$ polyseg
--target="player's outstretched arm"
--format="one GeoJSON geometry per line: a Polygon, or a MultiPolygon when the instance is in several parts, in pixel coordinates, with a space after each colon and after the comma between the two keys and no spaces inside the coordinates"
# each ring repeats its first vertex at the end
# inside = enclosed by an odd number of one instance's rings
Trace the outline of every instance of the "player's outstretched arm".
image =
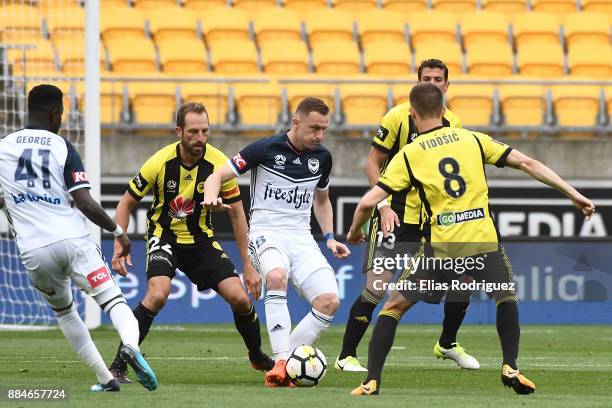
{"type": "Polygon", "coordinates": [[[360,200],[357,206],[350,229],[347,235],[348,242],[352,244],[357,244],[364,241],[365,237],[362,231],[363,226],[369,218],[372,211],[379,202],[387,198],[389,194],[380,187],[376,185],[367,192],[360,200]]]}
{"type": "MultiPolygon", "coordinates": [[[[388,155],[380,150],[372,146],[370,149],[366,163],[366,167],[365,171],[367,176],[370,187],[374,186],[380,177],[381,174],[380,169],[382,166],[388,155]]],[[[391,208],[388,204],[386,198],[377,204],[381,218],[380,224],[383,233],[393,232],[395,227],[400,225],[399,217],[391,208]]]]}
{"type": "Polygon", "coordinates": [[[248,228],[246,218],[243,207],[242,201],[238,201],[229,205],[228,213],[234,234],[235,239],[239,250],[243,265],[243,280],[248,292],[252,295],[254,300],[258,300],[261,294],[262,281],[261,277],[252,264],[249,256],[248,245],[248,228]]]}
{"type": "Polygon", "coordinates": [[[524,171],[533,178],[555,189],[565,195],[573,202],[574,206],[580,210],[586,217],[590,217],[595,211],[595,207],[592,201],[581,194],[574,188],[566,182],[551,169],[542,163],[516,150],[512,150],[506,159],[506,164],[510,167],[524,171]]]}
{"type": "MultiPolygon", "coordinates": [[[[118,204],[115,213],[115,222],[122,227],[124,231],[128,230],[130,215],[137,206],[138,202],[132,195],[127,192],[125,192],[118,204]]],[[[122,255],[120,242],[115,241],[114,250],[112,261],[112,268],[118,273],[125,277],[128,273],[126,265],[132,266],[131,256],[129,254],[125,255],[122,255]]]]}
{"type": "Polygon", "coordinates": [[[206,180],[204,186],[204,198],[202,202],[202,205],[209,210],[216,211],[229,210],[231,207],[224,203],[219,195],[222,183],[236,177],[236,175],[230,167],[229,164],[226,164],[218,170],[212,173],[206,180]]]}
{"type": "Polygon", "coordinates": [[[335,257],[341,259],[347,258],[351,253],[347,246],[335,240],[333,232],[333,211],[330,199],[329,198],[329,189],[315,189],[314,196],[313,211],[325,238],[327,246],[335,257]]]}

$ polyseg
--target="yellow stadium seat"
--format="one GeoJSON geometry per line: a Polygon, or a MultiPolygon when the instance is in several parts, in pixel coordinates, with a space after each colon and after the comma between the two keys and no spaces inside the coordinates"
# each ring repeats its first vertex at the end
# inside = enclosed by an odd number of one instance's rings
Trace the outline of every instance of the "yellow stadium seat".
{"type": "Polygon", "coordinates": [[[184,39],[197,39],[197,20],[196,15],[192,10],[176,7],[154,8],[146,12],[147,17],[151,34],[156,42],[171,40],[176,40],[178,43],[184,39]]]}
{"type": "Polygon", "coordinates": [[[83,37],[84,35],[85,14],[84,9],[75,5],[71,7],[61,7],[49,9],[46,15],[47,28],[53,41],[65,38],[83,37]]]}
{"type": "Polygon", "coordinates": [[[321,42],[332,41],[351,41],[353,37],[353,18],[347,11],[326,8],[328,9],[318,9],[308,13],[306,21],[306,26],[311,46],[314,46],[321,42]]]}
{"type": "Polygon", "coordinates": [[[420,49],[420,43],[429,43],[440,42],[449,43],[456,40],[456,29],[457,17],[449,13],[441,11],[430,11],[426,12],[420,12],[412,14],[410,18],[410,31],[413,48],[420,49]]]}
{"type": "Polygon", "coordinates": [[[609,0],[582,0],[583,11],[595,12],[599,12],[604,13],[612,17],[612,2],[609,0]]]}
{"type": "Polygon", "coordinates": [[[453,13],[467,13],[475,11],[477,3],[476,0],[432,0],[432,5],[435,10],[445,11],[453,13]]]}
{"type": "MultiPolygon", "coordinates": [[[[124,84],[118,82],[100,81],[100,120],[102,124],[119,124],[121,121],[121,117],[124,107],[124,103],[123,92],[124,84]]],[[[85,96],[83,92],[81,92],[81,108],[83,112],[85,109],[85,96]]]]}
{"type": "Polygon", "coordinates": [[[455,83],[449,87],[448,96],[448,107],[461,118],[463,125],[468,128],[471,126],[484,126],[489,125],[493,108],[493,99],[494,87],[490,85],[460,84],[455,83]]]}
{"type": "Polygon", "coordinates": [[[253,42],[246,40],[230,40],[216,43],[210,47],[210,58],[215,72],[219,73],[235,75],[246,74],[254,74],[259,72],[257,60],[257,51],[253,42]]]}
{"type": "Polygon", "coordinates": [[[503,45],[508,44],[508,22],[504,15],[497,13],[484,11],[465,15],[460,21],[464,45],[466,48],[470,48],[473,44],[482,43],[486,43],[493,46],[496,43],[503,45]]]}
{"type": "Polygon", "coordinates": [[[28,46],[32,48],[22,49],[11,49],[7,50],[8,61],[12,64],[12,73],[17,76],[26,75],[32,75],[43,76],[47,74],[58,75],[55,52],[50,41],[41,39],[37,41],[29,41],[28,46]],[[25,53],[25,62],[24,60],[25,53]]]}
{"type": "Polygon", "coordinates": [[[354,125],[377,126],[387,110],[387,100],[388,86],[379,84],[341,84],[340,89],[342,104],[342,110],[345,116],[345,123],[348,125],[354,125]]]}
{"type": "Polygon", "coordinates": [[[405,27],[406,25],[402,16],[400,13],[382,9],[375,9],[361,14],[358,19],[358,30],[360,34],[361,42],[364,47],[371,42],[378,42],[385,41],[391,43],[401,43],[405,42],[405,27]]]}
{"type": "Polygon", "coordinates": [[[321,8],[327,8],[327,0],[284,0],[284,7],[292,9],[302,12],[306,12],[321,8]]]}
{"type": "Polygon", "coordinates": [[[177,84],[165,82],[133,82],[128,85],[133,115],[133,121],[139,125],[146,124],[169,124],[174,123],[174,117],[176,109],[177,93],[177,84]]]}
{"type": "Polygon", "coordinates": [[[454,42],[444,43],[435,43],[423,43],[415,51],[415,64],[417,68],[422,61],[429,59],[441,59],[447,65],[449,72],[449,76],[455,76],[461,74],[463,70],[463,54],[458,43],[454,42]]]}
{"type": "Polygon", "coordinates": [[[233,6],[244,10],[248,12],[252,12],[276,6],[276,0],[233,0],[233,6]]]}
{"type": "Polygon", "coordinates": [[[513,16],[520,13],[527,12],[526,0],[481,0],[482,8],[483,10],[501,13],[507,16],[513,16]]]}
{"type": "Polygon", "coordinates": [[[126,7],[115,7],[113,8],[102,8],[100,15],[100,32],[104,41],[122,40],[129,38],[146,38],[145,27],[145,20],[141,11],[137,9],[126,7]]]}
{"type": "Polygon", "coordinates": [[[542,124],[546,107],[543,87],[536,85],[515,85],[510,84],[499,86],[499,97],[505,124],[511,126],[537,126],[542,124]]]}
{"type": "Polygon", "coordinates": [[[294,113],[299,103],[304,99],[308,97],[315,97],[323,100],[332,111],[334,110],[334,95],[336,86],[335,84],[313,83],[290,83],[285,86],[289,105],[289,112],[294,113]]]}
{"type": "Polygon", "coordinates": [[[467,51],[467,66],[469,74],[490,77],[502,77],[512,75],[513,55],[512,48],[507,44],[489,43],[478,43],[469,47],[467,51]]]}
{"type": "Polygon", "coordinates": [[[392,85],[393,101],[393,105],[398,105],[404,103],[409,102],[409,94],[411,90],[414,86],[416,82],[406,83],[396,84],[392,85]]]}
{"type": "Polygon", "coordinates": [[[228,4],[226,0],[183,0],[183,5],[187,8],[199,10],[210,9],[224,7],[228,4]]]}
{"type": "Polygon", "coordinates": [[[517,56],[518,67],[521,75],[525,75],[543,77],[558,77],[564,75],[563,63],[564,59],[563,53],[561,47],[557,45],[545,43],[541,44],[537,43],[530,43],[522,46],[518,49],[517,56]]]}
{"type": "Polygon", "coordinates": [[[513,24],[513,31],[516,43],[519,48],[523,45],[531,42],[556,44],[560,44],[559,31],[559,21],[557,17],[551,14],[532,12],[517,15],[513,24]]]}
{"type": "MultiPolygon", "coordinates": [[[[126,6],[130,3],[126,0],[100,0],[100,6],[103,7],[107,7],[126,6]]],[[[49,4],[53,4],[56,0],[48,0],[49,4]]]]}
{"type": "Polygon", "coordinates": [[[353,14],[361,13],[367,11],[375,10],[377,7],[377,0],[333,0],[333,4],[334,8],[340,9],[349,12],[353,14]]]}
{"type": "Polygon", "coordinates": [[[607,15],[601,13],[581,12],[572,14],[566,16],[564,26],[564,33],[566,37],[568,46],[570,47],[576,44],[583,44],[581,43],[592,44],[596,43],[603,44],[610,44],[610,21],[607,15]]]}
{"type": "Polygon", "coordinates": [[[262,64],[265,72],[269,74],[285,75],[288,74],[303,74],[308,73],[309,69],[308,58],[308,50],[305,43],[301,41],[291,40],[280,40],[278,41],[269,41],[260,45],[261,57],[262,64]]]}
{"type": "Polygon", "coordinates": [[[552,87],[553,103],[558,125],[563,126],[594,126],[597,122],[597,116],[599,109],[599,105],[600,87],[595,86],[575,85],[557,85],[552,87]]]}
{"type": "Polygon", "coordinates": [[[406,43],[371,42],[364,49],[364,63],[366,72],[370,74],[389,76],[398,76],[407,75],[412,72],[412,61],[410,49],[406,43]]]}
{"type": "Polygon", "coordinates": [[[146,72],[152,73],[157,72],[156,57],[156,53],[154,45],[151,40],[140,38],[128,38],[124,39],[119,39],[111,41],[105,41],[111,65],[114,73],[122,73],[126,74],[146,72]]]}
{"type": "Polygon", "coordinates": [[[234,8],[225,7],[208,10],[198,10],[197,12],[202,25],[206,40],[209,47],[216,43],[222,43],[228,40],[240,40],[245,41],[249,40],[249,20],[247,14],[242,10],[234,8]]]}
{"type": "Polygon", "coordinates": [[[36,41],[42,39],[42,12],[36,7],[20,4],[9,4],[0,7],[0,42],[9,43],[16,43],[30,41],[36,41]]]}
{"type": "Polygon", "coordinates": [[[541,12],[552,13],[561,16],[578,11],[577,10],[576,5],[576,0],[531,0],[531,7],[533,11],[537,12],[541,12]]]}
{"type": "MultiPolygon", "coordinates": [[[[58,55],[61,69],[64,74],[73,75],[82,75],[85,71],[85,45],[83,37],[77,37],[75,38],[62,38],[53,42],[58,55]]],[[[105,69],[104,44],[100,43],[99,47],[100,65],[100,71],[106,70],[105,69]]]]}
{"type": "Polygon", "coordinates": [[[320,74],[332,74],[336,75],[357,74],[360,72],[360,55],[357,46],[354,42],[342,41],[326,41],[313,46],[313,60],[316,72],[320,74]]]}
{"type": "Polygon", "coordinates": [[[423,11],[427,9],[427,0],[382,0],[382,6],[385,10],[398,12],[404,15],[420,11],[423,11]]]}
{"type": "Polygon", "coordinates": [[[208,113],[210,126],[214,128],[215,125],[227,123],[228,103],[228,87],[227,83],[208,83],[185,83],[181,85],[183,100],[187,102],[198,102],[204,104],[208,113]]]}
{"type": "Polygon", "coordinates": [[[176,0],[132,0],[133,5],[137,8],[146,10],[147,9],[162,8],[166,8],[176,6],[176,0]]]}
{"type": "Polygon", "coordinates": [[[241,124],[246,125],[265,125],[272,126],[277,125],[281,108],[280,89],[276,83],[237,83],[233,85],[237,111],[239,115],[241,124]]]}
{"type": "Polygon", "coordinates": [[[301,41],[301,21],[296,11],[284,8],[275,7],[259,11],[255,15],[253,19],[254,30],[257,40],[260,45],[267,41],[286,40],[301,41]]]}
{"type": "Polygon", "coordinates": [[[175,41],[171,39],[157,42],[160,62],[163,72],[175,74],[200,73],[207,72],[208,70],[206,50],[202,41],[197,39],[190,38],[186,38],[179,41],[175,41]]]}
{"type": "Polygon", "coordinates": [[[568,63],[570,71],[572,75],[578,75],[603,79],[608,79],[612,78],[612,46],[608,44],[601,44],[596,43],[592,44],[578,44],[570,47],[568,53],[568,63]]]}

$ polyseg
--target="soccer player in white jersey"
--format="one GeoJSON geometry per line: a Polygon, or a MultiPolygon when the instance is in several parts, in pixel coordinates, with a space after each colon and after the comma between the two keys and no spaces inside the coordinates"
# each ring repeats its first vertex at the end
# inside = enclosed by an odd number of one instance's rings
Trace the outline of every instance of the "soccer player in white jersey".
{"type": "Polygon", "coordinates": [[[328,189],[332,163],[331,153],[321,145],[330,121],[329,109],[321,99],[305,98],[297,107],[290,130],[255,142],[245,147],[223,167],[209,176],[204,187],[204,207],[217,210],[228,207],[219,196],[220,187],[223,182],[251,170],[251,194],[249,248],[253,264],[263,276],[267,291],[265,302],[266,322],[276,366],[266,373],[266,387],[290,386],[285,369],[286,359],[293,349],[302,344],[312,345],[329,325],[339,305],[338,288],[334,272],[311,235],[310,226],[312,208],[333,256],[343,259],[351,253],[347,247],[333,238],[333,214],[328,189]],[[292,331],[286,295],[289,281],[312,306],[311,310],[292,331]]]}
{"type": "Polygon", "coordinates": [[[15,235],[20,254],[34,287],[42,293],[56,314],[59,327],[77,354],[95,373],[98,383],[91,387],[91,391],[119,391],[119,385],[107,368],[86,327],[78,314],[72,298],[71,281],[93,298],[109,317],[125,345],[121,353],[123,358],[134,369],[141,384],[151,391],[157,387],[157,378],[138,349],[139,328],[138,323],[113,279],[96,244],[89,235],[84,217],[71,206],[71,195],[77,208],[93,223],[113,233],[124,254],[129,254],[130,241],[122,230],[92,198],[89,192],[90,185],[79,154],[69,141],[58,135],[63,111],[62,91],[53,85],[40,85],[33,88],[28,95],[28,122],[26,128],[8,135],[0,141],[0,184],[3,188],[7,214],[15,235]]]}

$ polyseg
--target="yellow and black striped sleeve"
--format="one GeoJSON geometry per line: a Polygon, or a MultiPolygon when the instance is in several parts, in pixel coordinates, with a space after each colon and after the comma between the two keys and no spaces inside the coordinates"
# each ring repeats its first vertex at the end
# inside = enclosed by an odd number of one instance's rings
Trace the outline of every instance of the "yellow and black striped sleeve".
{"type": "Polygon", "coordinates": [[[390,152],[398,137],[398,127],[402,120],[401,112],[398,107],[394,107],[383,116],[380,126],[372,142],[372,146],[381,151],[388,154],[390,152]]]}
{"type": "Polygon", "coordinates": [[[394,156],[379,179],[377,185],[389,194],[405,190],[411,187],[411,183],[409,171],[409,166],[405,151],[403,150],[394,156]]]}
{"type": "Polygon", "coordinates": [[[139,201],[144,197],[155,183],[159,171],[159,167],[161,163],[156,154],[147,160],[136,175],[130,180],[127,191],[133,198],[139,201]]]}
{"type": "Polygon", "coordinates": [[[484,163],[491,164],[500,167],[504,167],[506,163],[506,157],[510,154],[512,147],[498,141],[483,133],[473,132],[473,134],[477,141],[481,150],[484,163]]]}

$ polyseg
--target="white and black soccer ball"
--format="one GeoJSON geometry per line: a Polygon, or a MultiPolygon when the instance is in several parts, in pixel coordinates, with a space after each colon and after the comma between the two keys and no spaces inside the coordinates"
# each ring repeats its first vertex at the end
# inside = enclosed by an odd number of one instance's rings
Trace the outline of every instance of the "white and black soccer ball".
{"type": "Polygon", "coordinates": [[[305,345],[300,345],[294,349],[287,361],[286,366],[287,374],[293,384],[303,387],[309,387],[316,386],[326,374],[327,366],[327,362],[325,357],[321,350],[311,346],[305,345]]]}

